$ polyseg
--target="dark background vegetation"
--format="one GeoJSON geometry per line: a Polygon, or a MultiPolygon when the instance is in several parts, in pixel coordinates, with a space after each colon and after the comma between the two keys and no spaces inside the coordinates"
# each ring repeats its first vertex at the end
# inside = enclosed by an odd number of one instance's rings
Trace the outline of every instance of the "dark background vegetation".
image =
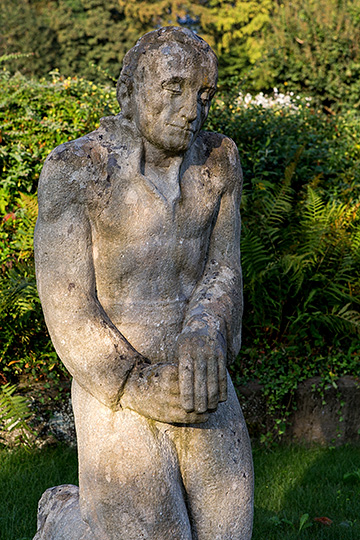
{"type": "Polygon", "coordinates": [[[36,195],[38,178],[46,155],[58,144],[82,135],[97,127],[100,116],[118,113],[114,87],[123,56],[141,34],[162,25],[179,24],[193,28],[213,46],[220,59],[220,91],[212,107],[206,128],[227,134],[237,142],[244,171],[242,251],[245,304],[243,348],[231,372],[237,384],[258,379],[266,388],[269,411],[277,415],[276,434],[282,434],[289,412],[288,403],[300,381],[320,374],[324,385],[335,384],[338,377],[346,374],[359,377],[360,331],[360,121],[360,0],[296,0],[282,4],[274,0],[245,1],[195,0],[191,2],[170,0],[155,1],[95,0],[2,0],[0,7],[0,314],[0,384],[37,384],[44,388],[68,389],[68,377],[49,341],[36,291],[33,262],[32,237],[37,214],[36,195]],[[239,93],[272,92],[273,87],[293,95],[291,107],[243,106],[238,99],[239,93]]]}
{"type": "Polygon", "coordinates": [[[247,91],[270,91],[274,86],[314,96],[330,111],[351,107],[358,109],[360,101],[360,0],[293,0],[287,3],[276,0],[128,0],[2,0],[0,4],[0,55],[31,53],[32,57],[21,57],[9,63],[8,68],[13,74],[18,70],[29,76],[41,77],[58,67],[63,76],[80,76],[93,81],[105,82],[108,76],[118,78],[123,56],[141,35],[158,27],[172,24],[186,26],[196,31],[210,43],[219,56],[221,84],[228,88],[230,75],[246,80],[243,85],[247,91]]]}

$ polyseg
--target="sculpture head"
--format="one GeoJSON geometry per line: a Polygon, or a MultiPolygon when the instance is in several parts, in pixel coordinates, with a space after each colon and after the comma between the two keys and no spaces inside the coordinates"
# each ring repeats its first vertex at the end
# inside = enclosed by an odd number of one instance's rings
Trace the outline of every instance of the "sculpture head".
{"type": "Polygon", "coordinates": [[[158,148],[172,154],[183,154],[192,144],[206,119],[212,98],[216,90],[217,76],[217,58],[208,44],[190,30],[177,27],[167,27],[151,32],[143,36],[124,58],[122,71],[117,85],[117,97],[124,116],[133,122],[143,138],[158,148]]]}

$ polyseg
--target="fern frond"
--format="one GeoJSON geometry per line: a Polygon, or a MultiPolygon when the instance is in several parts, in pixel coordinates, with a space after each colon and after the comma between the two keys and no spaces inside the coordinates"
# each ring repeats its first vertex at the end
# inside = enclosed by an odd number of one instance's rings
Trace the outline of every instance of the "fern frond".
{"type": "Polygon", "coordinates": [[[15,311],[20,316],[28,311],[32,311],[39,302],[36,284],[35,276],[31,274],[28,274],[28,267],[26,266],[18,265],[8,271],[1,281],[0,296],[0,310],[15,311]]]}
{"type": "Polygon", "coordinates": [[[320,196],[310,187],[308,187],[306,202],[305,207],[302,214],[303,220],[309,223],[316,224],[323,221],[323,212],[325,204],[320,196]]]}
{"type": "Polygon", "coordinates": [[[3,429],[9,432],[17,431],[15,442],[18,444],[22,444],[26,447],[32,447],[33,445],[29,436],[35,434],[28,424],[27,421],[31,415],[27,401],[23,396],[15,395],[16,385],[10,385],[9,383],[0,387],[0,422],[3,426],[3,429]]]}
{"type": "Polygon", "coordinates": [[[348,304],[336,312],[334,309],[333,315],[339,318],[349,325],[353,332],[360,334],[360,312],[350,309],[349,310],[350,304],[348,304]]]}
{"type": "Polygon", "coordinates": [[[273,255],[266,247],[259,236],[252,232],[243,230],[244,232],[241,243],[242,264],[244,275],[248,277],[251,281],[253,279],[266,269],[270,261],[273,257],[273,255]]]}
{"type": "Polygon", "coordinates": [[[25,58],[33,56],[35,54],[32,52],[28,53],[17,53],[5,54],[0,56],[0,64],[15,60],[21,58],[25,58]]]}
{"type": "Polygon", "coordinates": [[[21,208],[19,212],[19,223],[17,229],[16,241],[13,245],[19,253],[19,259],[28,259],[33,257],[33,238],[38,212],[38,204],[36,195],[32,195],[20,193],[19,203],[21,208]]]}
{"type": "Polygon", "coordinates": [[[306,277],[308,268],[312,266],[314,261],[309,259],[306,254],[286,254],[281,257],[280,263],[283,271],[283,275],[286,276],[290,283],[295,288],[294,292],[295,296],[300,290],[306,277]]]}
{"type": "Polygon", "coordinates": [[[291,211],[293,198],[293,192],[292,188],[284,183],[283,183],[275,189],[273,193],[269,193],[264,199],[264,224],[268,226],[271,225],[278,225],[284,222],[286,218],[291,211]]]}
{"type": "Polygon", "coordinates": [[[351,252],[357,262],[360,263],[360,230],[357,230],[351,237],[351,252]]]}
{"type": "Polygon", "coordinates": [[[345,331],[357,334],[360,334],[360,312],[350,309],[350,303],[340,308],[337,306],[333,308],[331,312],[326,314],[322,314],[320,318],[322,322],[326,324],[330,330],[343,332],[345,331]]]}

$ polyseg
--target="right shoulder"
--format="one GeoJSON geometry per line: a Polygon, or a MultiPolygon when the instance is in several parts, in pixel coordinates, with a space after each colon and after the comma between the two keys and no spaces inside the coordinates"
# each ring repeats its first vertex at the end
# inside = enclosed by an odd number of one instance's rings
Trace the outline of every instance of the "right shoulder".
{"type": "Polygon", "coordinates": [[[62,144],[54,149],[48,156],[45,162],[40,176],[38,190],[39,216],[46,220],[56,220],[66,207],[68,208],[81,199],[81,177],[85,176],[85,172],[87,168],[86,159],[86,153],[89,141],[87,136],[62,144]]]}
{"type": "Polygon", "coordinates": [[[45,220],[56,220],[65,210],[75,208],[78,213],[80,206],[83,210],[90,201],[95,199],[97,191],[102,191],[108,183],[108,178],[111,167],[111,161],[114,154],[118,155],[121,161],[122,149],[127,148],[126,141],[126,133],[118,116],[102,119],[100,128],[78,139],[64,143],[54,149],[48,156],[45,162],[40,176],[38,189],[39,217],[45,220]]]}

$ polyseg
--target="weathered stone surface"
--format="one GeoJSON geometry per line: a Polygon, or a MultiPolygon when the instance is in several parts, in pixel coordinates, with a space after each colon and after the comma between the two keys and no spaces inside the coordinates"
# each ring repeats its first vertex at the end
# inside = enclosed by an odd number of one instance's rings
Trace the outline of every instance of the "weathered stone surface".
{"type": "MultiPolygon", "coordinates": [[[[73,377],[72,397],[79,451],[79,507],[74,502],[55,523],[79,520],[81,535],[88,525],[96,540],[176,539],[181,540],[247,540],[251,538],[253,503],[253,475],[250,443],[243,416],[226,368],[240,347],[242,304],[239,209],[242,180],[238,154],[235,144],[225,136],[201,131],[216,87],[217,59],[208,45],[189,30],[170,27],[145,35],[125,57],[117,89],[122,114],[101,120],[100,128],[80,139],[58,146],[46,160],[39,183],[39,216],[35,234],[35,256],[38,288],[48,328],[57,352],[73,377]]],[[[77,532],[69,533],[68,540],[78,540],[77,532]]],[[[47,534],[39,532],[36,540],[45,540],[47,534]]]]}
{"type": "Polygon", "coordinates": [[[66,540],[70,539],[83,540],[95,540],[88,526],[82,520],[80,516],[79,501],[79,487],[72,485],[63,485],[47,489],[39,501],[38,509],[37,526],[37,533],[33,540],[66,540]]]}

